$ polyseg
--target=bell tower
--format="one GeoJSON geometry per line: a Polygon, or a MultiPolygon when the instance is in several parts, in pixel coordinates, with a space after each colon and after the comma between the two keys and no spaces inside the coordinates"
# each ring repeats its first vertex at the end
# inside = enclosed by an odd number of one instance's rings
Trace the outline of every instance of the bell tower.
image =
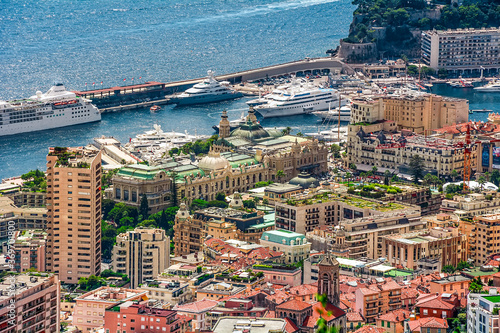
{"type": "Polygon", "coordinates": [[[330,254],[326,254],[323,259],[319,262],[318,267],[318,295],[326,294],[329,302],[334,305],[338,307],[339,303],[339,264],[335,257],[331,256],[330,254]]]}
{"type": "Polygon", "coordinates": [[[224,139],[222,138],[226,138],[230,136],[230,124],[228,120],[227,112],[225,109],[222,113],[221,118],[219,125],[219,138],[224,139]]]}

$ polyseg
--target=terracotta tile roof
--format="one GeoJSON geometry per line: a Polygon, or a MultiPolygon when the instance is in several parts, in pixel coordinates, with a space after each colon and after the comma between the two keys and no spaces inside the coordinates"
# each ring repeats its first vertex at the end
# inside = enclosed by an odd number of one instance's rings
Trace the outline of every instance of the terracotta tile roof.
{"type": "Polygon", "coordinates": [[[346,314],[346,312],[330,303],[328,303],[324,309],[320,302],[316,302],[313,306],[313,311],[311,316],[307,316],[304,321],[302,325],[304,327],[314,328],[317,322],[320,317],[324,318],[328,322],[334,319],[338,318],[346,314]],[[328,315],[329,312],[332,315],[328,315]],[[320,316],[320,312],[322,313],[320,316]]]}
{"type": "Polygon", "coordinates": [[[265,318],[275,318],[275,311],[268,311],[264,317],[265,318]]]}
{"type": "Polygon", "coordinates": [[[356,311],[351,311],[353,312],[347,312],[346,314],[348,323],[349,322],[356,322],[360,321],[364,322],[364,318],[363,317],[360,313],[356,311]]]}
{"type": "Polygon", "coordinates": [[[379,293],[379,292],[376,291],[371,289],[365,288],[360,288],[356,291],[359,291],[361,294],[366,295],[375,295],[379,293]]]}
{"type": "Polygon", "coordinates": [[[294,298],[284,303],[283,303],[276,307],[276,309],[288,310],[297,311],[301,311],[311,307],[311,304],[298,300],[294,298]]]}
{"type": "Polygon", "coordinates": [[[277,305],[281,304],[292,298],[289,294],[283,291],[279,290],[275,290],[275,293],[266,297],[267,300],[272,302],[276,304],[277,305]]]}
{"type": "Polygon", "coordinates": [[[376,326],[366,325],[364,326],[363,326],[354,332],[355,333],[384,333],[386,332],[385,328],[378,327],[376,326]]]}
{"type": "Polygon", "coordinates": [[[454,305],[449,303],[442,300],[441,300],[439,296],[435,296],[434,298],[426,298],[417,302],[415,305],[417,307],[435,309],[447,310],[451,310],[455,307],[454,305]]]}
{"type": "Polygon", "coordinates": [[[317,294],[318,293],[318,289],[317,285],[306,284],[302,285],[301,285],[290,288],[290,294],[295,295],[304,296],[308,295],[317,294]]]}
{"type": "Polygon", "coordinates": [[[421,328],[437,328],[446,329],[449,327],[447,323],[446,319],[431,317],[427,317],[425,318],[421,318],[417,320],[411,321],[408,322],[409,327],[411,332],[422,332],[421,328]]]}
{"type": "Polygon", "coordinates": [[[188,312],[199,313],[207,311],[218,305],[218,301],[203,299],[203,300],[185,304],[181,305],[177,305],[172,309],[181,312],[188,312]]]}
{"type": "Polygon", "coordinates": [[[392,311],[378,317],[377,319],[378,319],[390,322],[401,322],[405,320],[406,319],[408,319],[411,313],[410,311],[402,309],[398,309],[393,311],[392,311]]]}
{"type": "Polygon", "coordinates": [[[297,326],[290,318],[286,317],[285,318],[286,324],[285,329],[286,333],[291,333],[298,332],[299,330],[299,328],[297,326]]]}
{"type": "Polygon", "coordinates": [[[416,298],[419,293],[419,292],[416,288],[412,287],[406,287],[401,290],[401,298],[404,299],[411,299],[416,298]]]}
{"type": "Polygon", "coordinates": [[[379,286],[381,286],[384,291],[400,289],[402,289],[402,286],[397,283],[398,282],[393,281],[389,281],[383,284],[379,284],[379,286]]]}

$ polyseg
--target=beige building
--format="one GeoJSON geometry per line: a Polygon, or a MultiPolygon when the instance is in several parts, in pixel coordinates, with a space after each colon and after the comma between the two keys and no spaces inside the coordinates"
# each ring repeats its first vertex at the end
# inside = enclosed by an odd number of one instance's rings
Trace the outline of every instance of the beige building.
{"type": "MultiPolygon", "coordinates": [[[[408,175],[410,174],[409,166],[412,155],[417,155],[422,158],[424,166],[424,172],[434,172],[440,177],[450,176],[452,170],[456,170],[459,174],[463,171],[464,148],[454,144],[451,140],[434,138],[416,134],[410,136],[399,133],[389,133],[379,123],[367,126],[349,125],[348,133],[347,148],[348,153],[345,162],[346,166],[353,164],[357,165],[358,170],[368,171],[375,165],[381,173],[386,169],[408,175]]],[[[471,164],[472,170],[476,169],[477,163],[477,146],[473,145],[471,149],[472,160],[471,164]]]]}
{"type": "Polygon", "coordinates": [[[118,235],[113,250],[112,258],[115,270],[119,273],[125,274],[130,278],[131,288],[136,288],[145,281],[156,278],[161,273],[170,266],[170,238],[165,235],[165,230],[161,229],[147,228],[135,228],[135,229],[118,235]]]}
{"type": "Polygon", "coordinates": [[[379,315],[394,311],[402,307],[401,292],[403,287],[394,281],[390,280],[382,282],[368,285],[365,287],[360,288],[355,291],[356,300],[355,303],[355,310],[361,314],[365,319],[367,323],[373,323],[379,315]]]}
{"type": "MultiPolygon", "coordinates": [[[[374,123],[383,119],[384,119],[384,106],[383,99],[377,96],[371,97],[367,97],[360,95],[353,98],[351,106],[351,124],[364,123],[374,123]]],[[[395,123],[394,125],[394,131],[395,129],[395,123]]]]}
{"type": "Polygon", "coordinates": [[[46,193],[44,192],[33,192],[18,191],[7,194],[6,196],[12,199],[17,207],[27,207],[36,208],[45,207],[46,193]]]}
{"type": "Polygon", "coordinates": [[[173,239],[175,246],[174,250],[175,256],[181,256],[202,251],[202,245],[204,232],[202,220],[194,219],[190,214],[189,210],[185,203],[181,203],[180,208],[176,214],[173,230],[174,230],[174,239],[173,239]]]}
{"type": "Polygon", "coordinates": [[[6,276],[0,284],[0,331],[6,333],[29,332],[47,332],[54,333],[60,331],[60,283],[56,274],[48,274],[45,276],[36,276],[30,273],[25,274],[6,276]],[[12,283],[15,283],[15,288],[12,290],[12,283]],[[11,294],[15,292],[15,296],[11,294]],[[14,316],[10,315],[14,312],[14,316]]]}
{"type": "Polygon", "coordinates": [[[101,161],[101,153],[97,150],[86,148],[66,148],[56,147],[50,149],[47,158],[47,193],[48,223],[47,270],[58,274],[61,281],[65,283],[76,284],[80,277],[87,277],[91,275],[99,275],[101,268],[101,178],[102,174],[101,161]]]}
{"type": "Polygon", "coordinates": [[[443,228],[438,227],[430,229],[423,230],[410,233],[382,236],[382,252],[387,259],[387,262],[393,266],[402,266],[408,269],[415,270],[419,269],[419,262],[421,259],[432,260],[440,260],[442,266],[451,265],[455,267],[462,261],[467,261],[467,236],[460,233],[458,228],[454,227],[443,228]]]}
{"type": "Polygon", "coordinates": [[[500,214],[491,214],[474,217],[474,227],[472,235],[469,240],[470,244],[471,256],[475,261],[475,265],[478,266],[485,264],[487,262],[487,258],[493,254],[500,253],[500,214]]]}
{"type": "Polygon", "coordinates": [[[24,272],[30,269],[34,269],[40,272],[46,271],[45,265],[46,261],[46,245],[47,233],[42,230],[27,230],[25,231],[16,231],[15,237],[15,242],[12,247],[15,253],[15,257],[14,270],[17,272],[24,272]]]}
{"type": "Polygon", "coordinates": [[[321,251],[329,250],[338,255],[351,259],[364,258],[377,259],[384,256],[382,250],[383,236],[395,234],[402,234],[418,230],[425,229],[425,222],[420,219],[420,210],[413,208],[406,208],[408,209],[392,212],[386,212],[376,215],[348,220],[342,220],[340,223],[340,228],[333,228],[325,227],[316,229],[306,234],[308,241],[312,243],[312,250],[321,251]]]}
{"type": "Polygon", "coordinates": [[[297,263],[309,257],[311,245],[303,234],[298,233],[285,230],[273,230],[264,232],[260,241],[261,245],[275,251],[283,252],[282,261],[286,264],[290,264],[297,263]]]}
{"type": "Polygon", "coordinates": [[[455,71],[459,74],[472,70],[478,72],[481,67],[487,70],[500,71],[500,28],[491,27],[493,28],[473,29],[455,29],[426,31],[422,33],[422,40],[421,47],[423,56],[423,60],[425,64],[435,69],[445,68],[450,71],[455,71]]]}
{"type": "Polygon", "coordinates": [[[151,166],[139,164],[131,164],[120,169],[112,179],[113,187],[110,198],[116,202],[122,202],[127,205],[135,207],[139,209],[142,197],[145,194],[148,200],[149,214],[154,214],[172,205],[172,179],[167,174],[165,170],[167,166],[163,165],[151,166]]]}
{"type": "Polygon", "coordinates": [[[8,237],[8,225],[14,223],[17,230],[27,230],[32,229],[43,230],[47,229],[47,208],[21,208],[16,206],[11,198],[0,196],[0,239],[6,240],[8,237]]]}
{"type": "Polygon", "coordinates": [[[167,305],[172,307],[178,304],[183,304],[191,300],[193,296],[189,287],[191,285],[188,283],[180,280],[174,281],[170,281],[162,279],[156,279],[156,280],[147,282],[142,285],[138,290],[143,290],[148,292],[148,298],[151,299],[158,300],[167,305]]]}
{"type": "Polygon", "coordinates": [[[408,205],[392,202],[381,202],[378,200],[368,199],[352,195],[343,195],[332,193],[324,193],[318,194],[312,193],[294,197],[285,201],[276,202],[276,228],[292,231],[304,234],[313,230],[318,227],[326,225],[338,225],[341,220],[348,219],[355,219],[368,216],[381,214],[383,212],[395,211],[402,212],[411,207],[408,205]]]}
{"type": "Polygon", "coordinates": [[[142,290],[107,287],[109,286],[104,286],[92,291],[91,291],[76,298],[73,315],[73,326],[75,326],[82,332],[89,332],[104,325],[105,309],[111,306],[120,304],[127,301],[141,300],[147,300],[147,292],[142,290]]]}
{"type": "Polygon", "coordinates": [[[454,199],[443,199],[440,211],[448,213],[452,213],[462,219],[471,219],[476,216],[491,213],[499,209],[500,207],[500,193],[493,191],[486,193],[472,193],[465,195],[457,195],[452,198],[454,199]],[[490,195],[492,196],[491,200],[486,200],[486,195],[490,195]]]}

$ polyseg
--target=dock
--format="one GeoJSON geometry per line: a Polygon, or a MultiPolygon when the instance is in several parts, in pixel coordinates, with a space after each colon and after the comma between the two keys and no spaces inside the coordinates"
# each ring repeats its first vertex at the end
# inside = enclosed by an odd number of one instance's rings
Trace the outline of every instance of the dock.
{"type": "Polygon", "coordinates": [[[155,101],[140,102],[131,104],[121,105],[103,108],[99,108],[100,112],[102,113],[106,113],[117,112],[136,109],[144,108],[148,108],[154,105],[164,105],[169,104],[170,100],[169,98],[164,98],[166,99],[153,100],[155,101]]]}

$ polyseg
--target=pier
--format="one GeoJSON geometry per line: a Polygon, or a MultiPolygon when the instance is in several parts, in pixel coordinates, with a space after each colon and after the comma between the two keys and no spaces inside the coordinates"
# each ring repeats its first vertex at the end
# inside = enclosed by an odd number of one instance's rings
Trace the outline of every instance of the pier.
{"type": "MultiPolygon", "coordinates": [[[[197,83],[201,82],[204,78],[191,79],[166,83],[153,81],[135,85],[113,87],[101,89],[81,91],[73,91],[78,96],[90,99],[103,113],[116,112],[140,108],[145,108],[154,105],[160,105],[169,104],[169,95],[184,91],[197,83]]],[[[340,72],[344,69],[351,69],[337,58],[327,57],[320,58],[308,58],[301,60],[254,69],[216,76],[216,79],[220,81],[228,81],[233,84],[237,84],[249,81],[270,78],[276,78],[277,76],[287,74],[300,76],[313,75],[336,72],[340,72]]],[[[258,94],[258,91],[250,91],[241,91],[248,95],[258,94]]]]}

